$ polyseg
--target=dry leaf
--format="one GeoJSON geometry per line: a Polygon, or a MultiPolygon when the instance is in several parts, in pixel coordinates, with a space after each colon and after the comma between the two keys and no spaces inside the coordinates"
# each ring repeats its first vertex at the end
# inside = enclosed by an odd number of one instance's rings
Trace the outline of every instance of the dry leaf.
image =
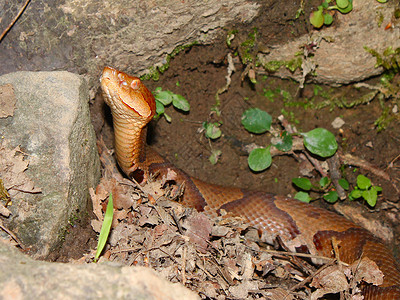
{"type": "Polygon", "coordinates": [[[363,257],[360,262],[360,260],[355,261],[351,266],[352,273],[353,273],[357,282],[366,281],[364,282],[370,283],[375,285],[379,285],[383,283],[383,279],[384,275],[382,271],[379,268],[374,261],[371,260],[367,257],[363,257]]]}
{"type": "Polygon", "coordinates": [[[231,286],[229,289],[234,298],[243,299],[247,298],[248,295],[250,291],[256,291],[258,290],[258,286],[257,282],[251,281],[244,281],[244,282],[240,284],[235,286],[231,286]]]}
{"type": "Polygon", "coordinates": [[[21,193],[40,193],[42,189],[35,187],[34,183],[27,175],[24,171],[28,168],[29,164],[29,160],[24,152],[18,146],[12,149],[8,149],[4,145],[0,147],[0,177],[2,178],[4,186],[12,198],[21,193]]]}
{"type": "Polygon", "coordinates": [[[283,300],[281,299],[290,300],[295,299],[294,296],[287,291],[281,288],[277,288],[266,291],[266,294],[270,300],[283,300]]]}
{"type": "Polygon", "coordinates": [[[187,229],[186,236],[188,236],[192,242],[198,245],[200,252],[206,253],[207,251],[208,243],[212,229],[212,225],[211,224],[210,219],[203,214],[198,214],[194,213],[187,218],[184,227],[187,229]]]}
{"type": "Polygon", "coordinates": [[[347,279],[343,271],[343,266],[339,267],[338,265],[334,265],[328,267],[324,269],[316,275],[314,277],[312,283],[309,285],[318,289],[314,292],[313,292],[311,296],[311,300],[319,299],[326,294],[333,293],[338,293],[349,289],[349,284],[347,279]]]}
{"type": "Polygon", "coordinates": [[[15,108],[16,100],[17,100],[14,92],[14,88],[12,84],[7,84],[0,86],[0,118],[5,118],[11,116],[13,116],[15,108]]]}

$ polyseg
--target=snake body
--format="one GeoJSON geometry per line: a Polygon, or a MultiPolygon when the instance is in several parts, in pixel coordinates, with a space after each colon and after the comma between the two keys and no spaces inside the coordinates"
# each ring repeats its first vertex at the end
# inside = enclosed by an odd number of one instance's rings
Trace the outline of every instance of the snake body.
{"type": "MultiPolygon", "coordinates": [[[[333,257],[332,240],[336,240],[339,250],[340,260],[350,264],[362,257],[367,257],[374,262],[384,274],[383,282],[379,285],[364,285],[362,292],[365,299],[400,299],[400,268],[388,249],[381,240],[365,229],[332,212],[282,196],[230,187],[225,187],[205,182],[190,176],[164,159],[151,148],[145,147],[146,125],[153,117],[155,113],[155,100],[151,93],[137,77],[130,76],[110,67],[105,67],[101,79],[101,84],[105,101],[111,109],[115,134],[115,150],[118,163],[125,174],[141,183],[146,181],[149,175],[156,172],[166,175],[169,170],[173,170],[176,174],[176,184],[185,184],[182,205],[195,208],[211,217],[216,217],[222,209],[233,215],[243,217],[250,225],[258,230],[262,240],[268,243],[272,243],[278,238],[291,251],[307,252],[314,255],[329,257],[333,257]]],[[[314,259],[315,264],[322,262],[314,259]]]]}

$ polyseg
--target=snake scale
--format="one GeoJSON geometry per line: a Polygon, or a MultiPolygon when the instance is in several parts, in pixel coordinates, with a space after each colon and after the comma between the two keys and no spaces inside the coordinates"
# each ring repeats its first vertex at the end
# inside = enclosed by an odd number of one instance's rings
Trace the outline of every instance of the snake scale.
{"type": "Polygon", "coordinates": [[[155,101],[152,94],[139,79],[109,67],[105,67],[100,80],[105,102],[110,106],[113,118],[115,142],[115,151],[118,163],[123,172],[130,178],[135,178],[139,183],[144,183],[151,173],[159,172],[163,176],[171,169],[177,174],[176,179],[177,184],[185,184],[182,204],[196,209],[211,217],[217,216],[220,210],[224,210],[232,215],[240,216],[259,231],[262,240],[271,244],[278,238],[289,250],[307,252],[313,255],[333,257],[332,240],[336,239],[339,250],[340,259],[347,263],[351,263],[362,257],[367,257],[374,262],[384,274],[383,283],[378,286],[364,284],[362,291],[365,299],[400,299],[400,268],[393,256],[383,242],[365,229],[332,212],[292,199],[283,196],[231,187],[225,187],[204,182],[190,176],[167,161],[149,147],[146,147],[146,125],[153,117],[155,113],[155,101]]]}

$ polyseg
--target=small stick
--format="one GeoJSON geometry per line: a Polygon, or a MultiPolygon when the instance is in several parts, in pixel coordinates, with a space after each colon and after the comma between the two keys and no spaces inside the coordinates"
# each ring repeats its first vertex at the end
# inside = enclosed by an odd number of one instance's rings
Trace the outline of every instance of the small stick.
{"type": "Polygon", "coordinates": [[[1,229],[11,236],[14,241],[22,248],[20,249],[25,249],[25,248],[21,242],[14,233],[9,230],[8,228],[4,226],[2,220],[0,220],[0,229],[1,229]]]}
{"type": "Polygon", "coordinates": [[[340,159],[343,163],[355,166],[360,167],[368,171],[369,171],[375,175],[381,177],[386,180],[390,182],[390,176],[384,171],[374,166],[370,163],[358,157],[356,157],[348,153],[343,155],[340,155],[340,159]]]}
{"type": "Polygon", "coordinates": [[[187,246],[186,243],[183,247],[182,262],[181,266],[182,270],[181,274],[182,276],[182,284],[185,285],[186,281],[186,264],[187,250],[187,246]]]}
{"type": "Polygon", "coordinates": [[[12,27],[20,16],[21,16],[23,12],[26,8],[30,1],[31,0],[27,0],[24,5],[20,10],[16,17],[15,17],[9,25],[3,32],[0,36],[0,43],[2,40],[12,27]]]}
{"type": "MultiPolygon", "coordinates": [[[[295,256],[308,258],[312,258],[325,260],[329,263],[331,263],[335,261],[337,261],[337,259],[327,257],[303,253],[289,252],[273,250],[263,249],[261,251],[277,255],[285,256],[295,256]]],[[[348,264],[341,261],[340,262],[340,263],[346,266],[348,266],[348,264]]]]}

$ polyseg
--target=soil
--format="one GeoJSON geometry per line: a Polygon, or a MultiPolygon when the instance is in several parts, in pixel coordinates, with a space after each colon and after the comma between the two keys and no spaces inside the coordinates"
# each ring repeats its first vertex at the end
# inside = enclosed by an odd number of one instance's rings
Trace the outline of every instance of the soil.
{"type": "MultiPolygon", "coordinates": [[[[254,135],[245,130],[241,123],[241,116],[246,109],[256,107],[266,111],[273,117],[273,127],[281,129],[277,117],[282,114],[301,132],[306,132],[317,127],[322,127],[331,131],[336,137],[341,151],[362,158],[390,174],[394,182],[398,184],[399,162],[395,160],[399,156],[400,130],[398,117],[394,118],[384,130],[378,131],[375,121],[381,116],[385,107],[394,108],[394,104],[389,101],[381,103],[376,99],[365,105],[360,105],[350,108],[340,108],[334,105],[318,108],[323,103],[343,98],[350,102],[370,92],[368,89],[351,86],[336,88],[306,84],[304,89],[300,90],[298,83],[260,74],[256,76],[257,83],[253,85],[247,77],[243,78],[245,67],[235,55],[235,46],[245,41],[255,27],[259,30],[257,41],[261,45],[269,46],[295,38],[310,30],[303,14],[297,21],[292,18],[299,7],[299,1],[290,1],[283,8],[279,6],[265,7],[265,12],[253,24],[236,26],[238,33],[231,48],[227,47],[224,36],[211,46],[194,46],[181,52],[171,60],[170,66],[157,82],[151,81],[144,82],[152,91],[157,87],[183,95],[191,104],[190,113],[184,113],[171,107],[166,108],[166,113],[173,119],[169,124],[164,117],[150,123],[149,143],[169,160],[191,175],[206,181],[227,186],[234,186],[292,196],[298,191],[292,184],[292,178],[301,177],[301,166],[294,156],[287,155],[274,157],[272,165],[266,171],[255,173],[250,170],[247,163],[247,155],[243,150],[243,145],[254,143],[263,147],[270,143],[271,134],[254,135]],[[216,103],[216,91],[226,84],[228,52],[233,56],[236,70],[231,77],[232,81],[227,91],[220,95],[220,116],[211,110],[216,103]],[[221,122],[222,137],[214,141],[207,140],[201,126],[205,122],[221,122]],[[220,149],[222,154],[217,164],[213,165],[208,161],[212,149],[220,149]],[[288,91],[291,96],[289,100],[277,92],[272,100],[265,96],[265,91],[288,91]],[[341,117],[346,123],[339,129],[332,128],[332,122],[336,117],[341,117]]],[[[354,186],[357,174],[363,174],[372,180],[373,184],[381,186],[383,191],[376,207],[373,210],[360,201],[344,202],[392,227],[395,237],[391,244],[394,249],[399,249],[400,224],[395,216],[399,206],[399,195],[393,184],[363,169],[347,166],[342,169],[344,177],[354,186]]],[[[102,136],[109,148],[112,148],[112,129],[110,115],[99,94],[92,106],[93,121],[98,137],[102,136]]],[[[61,255],[57,260],[66,261],[71,258],[79,258],[83,252],[93,249],[94,233],[83,223],[84,227],[75,226],[70,235],[87,235],[84,241],[92,241],[88,244],[65,243],[62,250],[67,256],[61,255]]],[[[306,16],[316,1],[311,1],[305,6],[306,16]]],[[[314,171],[311,179],[317,183],[321,176],[314,171]]],[[[332,206],[321,200],[317,204],[333,210],[332,206]]],[[[376,84],[379,78],[369,80],[368,84],[376,84]]]]}

